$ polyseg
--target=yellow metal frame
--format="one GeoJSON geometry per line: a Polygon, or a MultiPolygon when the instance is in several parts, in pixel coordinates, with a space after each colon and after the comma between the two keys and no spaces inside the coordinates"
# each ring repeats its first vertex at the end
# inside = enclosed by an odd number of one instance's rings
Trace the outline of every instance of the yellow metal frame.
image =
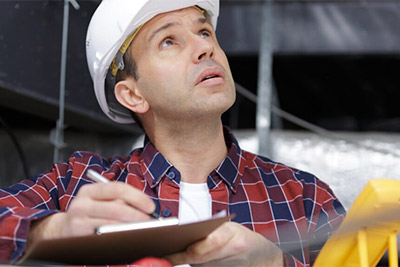
{"type": "Polygon", "coordinates": [[[397,235],[400,229],[400,181],[396,180],[382,179],[375,179],[370,181],[356,199],[339,229],[334,233],[324,246],[321,251],[314,264],[315,267],[324,266],[376,266],[379,261],[387,250],[389,250],[389,266],[398,266],[397,235]]]}

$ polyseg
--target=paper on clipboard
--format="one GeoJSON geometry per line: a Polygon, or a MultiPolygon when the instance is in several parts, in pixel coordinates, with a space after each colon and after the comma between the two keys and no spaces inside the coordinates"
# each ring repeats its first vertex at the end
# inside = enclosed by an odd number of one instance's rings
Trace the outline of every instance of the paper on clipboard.
{"type": "Polygon", "coordinates": [[[99,235],[109,233],[125,231],[136,230],[147,229],[161,227],[177,225],[179,224],[179,222],[178,218],[174,217],[165,219],[147,221],[132,223],[126,223],[107,225],[101,226],[95,229],[95,233],[99,235]]]}
{"type": "Polygon", "coordinates": [[[141,258],[148,256],[161,257],[185,250],[191,244],[204,238],[210,233],[223,223],[230,220],[234,215],[228,216],[221,214],[217,214],[210,219],[186,224],[177,224],[173,219],[153,220],[155,227],[151,227],[136,229],[136,224],[125,224],[131,226],[131,228],[124,229],[117,227],[111,232],[78,237],[47,240],[40,242],[27,251],[21,262],[26,263],[35,262],[58,263],[74,265],[100,265],[129,264],[141,258]],[[164,225],[161,224],[165,221],[164,225]]]}

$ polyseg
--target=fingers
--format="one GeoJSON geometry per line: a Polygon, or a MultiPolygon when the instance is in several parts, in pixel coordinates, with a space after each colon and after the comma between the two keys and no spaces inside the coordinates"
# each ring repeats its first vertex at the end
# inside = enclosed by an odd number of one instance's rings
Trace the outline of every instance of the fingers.
{"type": "Polygon", "coordinates": [[[94,233],[96,228],[103,225],[120,223],[119,222],[119,221],[108,219],[91,218],[85,217],[87,218],[72,218],[72,220],[69,220],[69,225],[63,229],[61,229],[61,237],[68,237],[79,236],[90,235],[94,233]]]}
{"type": "Polygon", "coordinates": [[[99,183],[82,186],[77,195],[77,197],[86,197],[95,200],[104,201],[115,200],[120,199],[128,205],[133,207],[147,214],[152,213],[155,209],[155,205],[153,201],[146,195],[141,191],[137,189],[132,186],[119,182],[115,182],[113,183],[107,183],[105,184],[99,183]]]}
{"type": "Polygon", "coordinates": [[[183,252],[170,255],[165,258],[174,265],[187,263],[190,264],[200,264],[203,266],[244,266],[282,266],[283,262],[283,258],[282,251],[261,235],[239,224],[232,222],[227,222],[222,225],[213,232],[205,239],[196,243],[189,247],[183,252]]]}
{"type": "Polygon", "coordinates": [[[192,255],[206,255],[216,250],[220,250],[228,244],[234,236],[234,232],[232,231],[232,227],[231,223],[224,223],[214,231],[210,234],[203,240],[192,245],[192,246],[188,247],[187,252],[192,255]]]}
{"type": "Polygon", "coordinates": [[[119,182],[113,183],[100,183],[90,184],[82,186],[77,195],[71,203],[67,211],[62,214],[62,220],[57,216],[57,222],[59,226],[55,232],[55,236],[59,235],[63,237],[85,235],[93,233],[95,228],[102,225],[116,223],[142,221],[150,219],[149,213],[153,212],[155,208],[155,204],[149,197],[139,190],[129,185],[119,182]]]}
{"type": "Polygon", "coordinates": [[[183,252],[167,256],[166,259],[174,265],[189,263],[190,264],[197,264],[224,258],[230,255],[232,252],[225,249],[235,236],[232,230],[232,223],[225,223],[214,231],[203,240],[196,243],[190,246],[183,252]]]}
{"type": "Polygon", "coordinates": [[[91,218],[96,218],[106,220],[111,220],[119,222],[127,222],[147,220],[151,217],[147,214],[129,205],[122,201],[117,200],[107,201],[101,201],[88,198],[82,200],[82,199],[75,201],[72,203],[68,212],[73,213],[77,216],[85,216],[91,218]]]}

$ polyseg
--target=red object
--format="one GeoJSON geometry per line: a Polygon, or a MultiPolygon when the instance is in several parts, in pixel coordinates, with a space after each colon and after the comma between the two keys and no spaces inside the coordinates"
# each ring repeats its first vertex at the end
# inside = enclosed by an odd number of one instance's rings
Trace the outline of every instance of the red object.
{"type": "Polygon", "coordinates": [[[143,258],[129,265],[130,266],[151,267],[172,267],[172,266],[167,260],[159,258],[151,257],[145,257],[147,258],[143,258]]]}

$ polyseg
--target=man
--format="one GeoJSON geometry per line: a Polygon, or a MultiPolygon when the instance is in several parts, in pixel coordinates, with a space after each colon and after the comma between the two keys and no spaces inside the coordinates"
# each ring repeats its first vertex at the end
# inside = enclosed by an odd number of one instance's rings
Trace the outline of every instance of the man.
{"type": "Polygon", "coordinates": [[[110,118],[121,123],[130,122],[132,112],[147,134],[144,147],[133,151],[129,157],[107,158],[88,152],[76,152],[65,164],[56,164],[47,172],[1,191],[0,257],[3,262],[15,262],[31,244],[46,239],[91,234],[96,226],[113,223],[147,220],[153,211],[164,217],[177,216],[183,221],[209,217],[221,210],[237,214],[232,222],[225,223],[205,239],[192,245],[185,251],[166,257],[172,264],[247,265],[256,266],[310,265],[319,249],[311,248],[309,240],[328,237],[343,219],[344,209],[328,187],[314,176],[285,166],[242,150],[230,131],[222,126],[221,116],[235,101],[235,89],[227,58],[218,44],[214,30],[219,10],[219,0],[195,0],[175,1],[153,0],[104,0],[94,15],[88,30],[87,47],[89,68],[94,82],[96,95],[101,107],[110,118]],[[89,167],[116,183],[93,184],[85,174],[89,167]]]}

